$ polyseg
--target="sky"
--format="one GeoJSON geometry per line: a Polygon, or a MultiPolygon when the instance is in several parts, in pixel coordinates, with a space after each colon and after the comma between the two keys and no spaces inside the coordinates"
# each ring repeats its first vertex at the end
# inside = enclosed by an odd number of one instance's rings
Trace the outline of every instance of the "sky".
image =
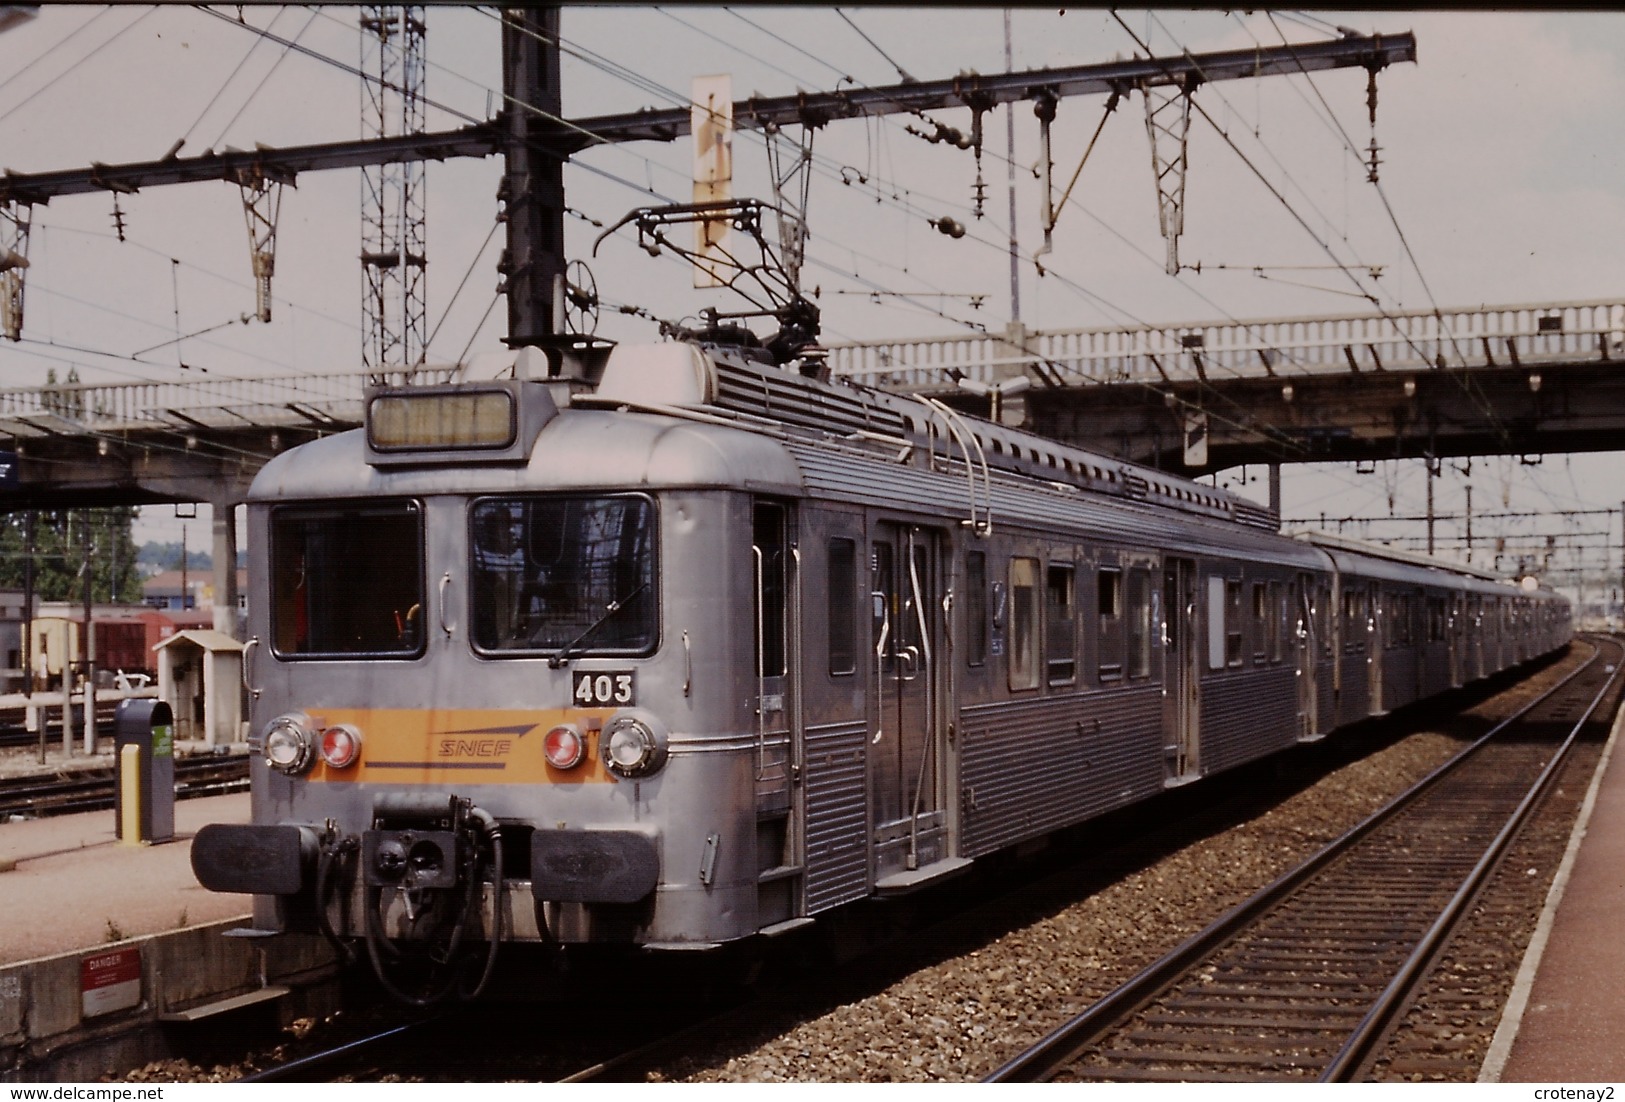
{"type": "MultiPolygon", "coordinates": [[[[1625,94],[1625,14],[1606,12],[1253,12],[1020,8],[1010,14],[1013,68],[1088,64],[1151,49],[1161,55],[1327,40],[1338,30],[1416,34],[1418,61],[1381,72],[1374,130],[1363,69],[1209,85],[1196,94],[1208,118],[1192,121],[1181,261],[1203,270],[1166,274],[1143,103],[1134,95],[1107,118],[1100,96],[1063,100],[1052,132],[1057,192],[1065,186],[1098,124],[1101,133],[1058,220],[1042,277],[1031,257],[1041,242],[1038,128],[1029,104],[1015,105],[1015,158],[1006,159],[1006,112],[988,115],[982,156],[908,133],[928,124],[910,116],[832,123],[814,135],[805,290],[817,293],[827,342],[998,331],[1013,318],[1007,194],[1015,182],[1020,320],[1030,329],[1189,323],[1364,312],[1369,291],[1390,311],[1625,297],[1618,245],[1625,234],[1625,153],[1612,136],[1625,94]],[[1372,139],[1380,146],[1380,195],[1362,161],[1372,139]],[[947,215],[968,228],[952,240],[930,224],[947,215]]],[[[361,359],[360,171],[305,173],[282,198],[271,323],[255,321],[244,217],[236,188],[220,182],[150,189],[117,201],[106,195],[63,197],[34,210],[24,341],[0,343],[0,387],[40,386],[48,371],[110,382],[353,372],[361,359]]],[[[337,141],[363,137],[359,36],[349,7],[50,6],[0,35],[0,170],[35,172],[160,158],[181,139],[181,153],[337,141]],[[253,27],[295,40],[319,59],[262,40],[253,27]]],[[[736,98],[1005,70],[1002,8],[716,8],[567,7],[562,18],[566,118],[684,104],[695,76],[729,74],[736,98]]],[[[658,340],[655,318],[692,320],[702,307],[738,308],[716,291],[695,291],[682,261],[645,255],[629,230],[594,241],[632,208],[691,198],[692,151],[688,140],[594,148],[566,167],[567,252],[589,264],[604,302],[599,333],[622,341],[658,340]]],[[[1514,549],[1532,533],[1563,532],[1567,561],[1620,573],[1619,517],[1558,517],[1564,509],[1620,509],[1625,461],[1613,454],[1445,462],[1434,482],[1439,513],[1497,511],[1546,515],[1475,523],[1479,564],[1499,524],[1514,549]]],[[[506,311],[497,298],[497,159],[432,163],[426,171],[429,361],[448,364],[499,347],[506,311]]],[[[428,129],[451,129],[500,107],[499,25],[489,10],[431,7],[426,11],[428,129]]],[[[1419,461],[1361,471],[1323,465],[1285,469],[1282,510],[1288,518],[1413,516],[1424,511],[1427,476],[1419,461]]],[[[769,197],[769,160],[759,132],[736,135],[734,195],[769,197]]],[[[148,508],[139,534],[178,541],[179,520],[148,508]]],[[[1262,470],[1221,472],[1219,482],[1262,498],[1262,470]]],[[[1421,528],[1372,520],[1349,533],[1415,539],[1421,528]]],[[[968,111],[933,116],[968,133],[968,111]]],[[[1448,521],[1435,528],[1442,547],[1460,532],[1448,521]]]]}

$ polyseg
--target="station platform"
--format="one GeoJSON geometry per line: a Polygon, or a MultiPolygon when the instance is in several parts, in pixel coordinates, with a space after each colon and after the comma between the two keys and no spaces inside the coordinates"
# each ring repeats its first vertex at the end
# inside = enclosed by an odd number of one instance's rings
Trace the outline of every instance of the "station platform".
{"type": "Polygon", "coordinates": [[[116,839],[114,811],[107,810],[0,824],[0,965],[66,952],[93,948],[113,942],[241,916],[249,913],[249,897],[206,892],[196,881],[190,866],[190,841],[200,827],[211,822],[246,822],[249,814],[248,792],[175,802],[175,841],[150,845],[122,843],[116,839]]]}
{"type": "Polygon", "coordinates": [[[1481,1071],[1480,1082],[1596,1083],[1625,1081],[1625,907],[1625,755],[1618,752],[1625,721],[1625,710],[1617,718],[1521,968],[1501,1024],[1481,1071]]]}
{"type": "MultiPolygon", "coordinates": [[[[231,1013],[272,1013],[284,1025],[298,1017],[322,1016],[340,1007],[335,956],[320,938],[270,939],[228,935],[249,924],[250,898],[207,892],[197,883],[190,866],[190,843],[204,824],[248,821],[251,797],[245,792],[176,802],[173,841],[145,844],[118,841],[113,810],[0,822],[0,1081],[95,1082],[113,1069],[136,1068],[176,1056],[188,1024],[231,1013]]],[[[91,766],[97,754],[46,764],[53,774],[91,766]]],[[[6,762],[12,777],[26,763],[6,762]]]]}

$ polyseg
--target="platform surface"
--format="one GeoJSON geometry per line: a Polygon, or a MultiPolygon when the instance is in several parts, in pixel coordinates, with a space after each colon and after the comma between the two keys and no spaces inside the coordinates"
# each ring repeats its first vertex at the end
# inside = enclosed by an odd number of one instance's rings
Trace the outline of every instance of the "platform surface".
{"type": "Polygon", "coordinates": [[[175,841],[155,845],[124,844],[116,840],[114,814],[112,810],[0,823],[0,879],[0,964],[103,945],[109,942],[249,914],[251,897],[208,892],[197,883],[190,866],[190,841],[200,827],[212,822],[246,822],[250,812],[247,792],[175,802],[175,841]]]}
{"type": "Polygon", "coordinates": [[[1625,715],[1615,721],[1607,749],[1515,987],[1503,1027],[1484,1067],[1485,1081],[1587,1083],[1625,1081],[1625,754],[1618,752],[1625,715]]]}

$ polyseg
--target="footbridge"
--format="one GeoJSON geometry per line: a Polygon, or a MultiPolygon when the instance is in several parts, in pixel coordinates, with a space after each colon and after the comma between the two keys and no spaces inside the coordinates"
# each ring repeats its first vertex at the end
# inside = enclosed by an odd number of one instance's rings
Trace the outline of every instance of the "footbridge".
{"type": "Polygon", "coordinates": [[[881,388],[931,394],[964,409],[1020,423],[1042,434],[1156,467],[1192,474],[1246,464],[1504,454],[1528,455],[1625,448],[1625,304],[1625,296],[1602,300],[1114,328],[1025,331],[831,345],[833,372],[881,388]]]}

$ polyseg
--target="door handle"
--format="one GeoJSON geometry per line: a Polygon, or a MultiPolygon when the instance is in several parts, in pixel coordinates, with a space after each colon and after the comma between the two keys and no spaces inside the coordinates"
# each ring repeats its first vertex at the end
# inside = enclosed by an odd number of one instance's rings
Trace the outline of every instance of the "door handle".
{"type": "Polygon", "coordinates": [[[918,647],[912,644],[899,648],[896,654],[900,663],[906,663],[906,669],[900,673],[900,679],[906,681],[914,680],[918,674],[920,666],[920,651],[918,647]]]}

